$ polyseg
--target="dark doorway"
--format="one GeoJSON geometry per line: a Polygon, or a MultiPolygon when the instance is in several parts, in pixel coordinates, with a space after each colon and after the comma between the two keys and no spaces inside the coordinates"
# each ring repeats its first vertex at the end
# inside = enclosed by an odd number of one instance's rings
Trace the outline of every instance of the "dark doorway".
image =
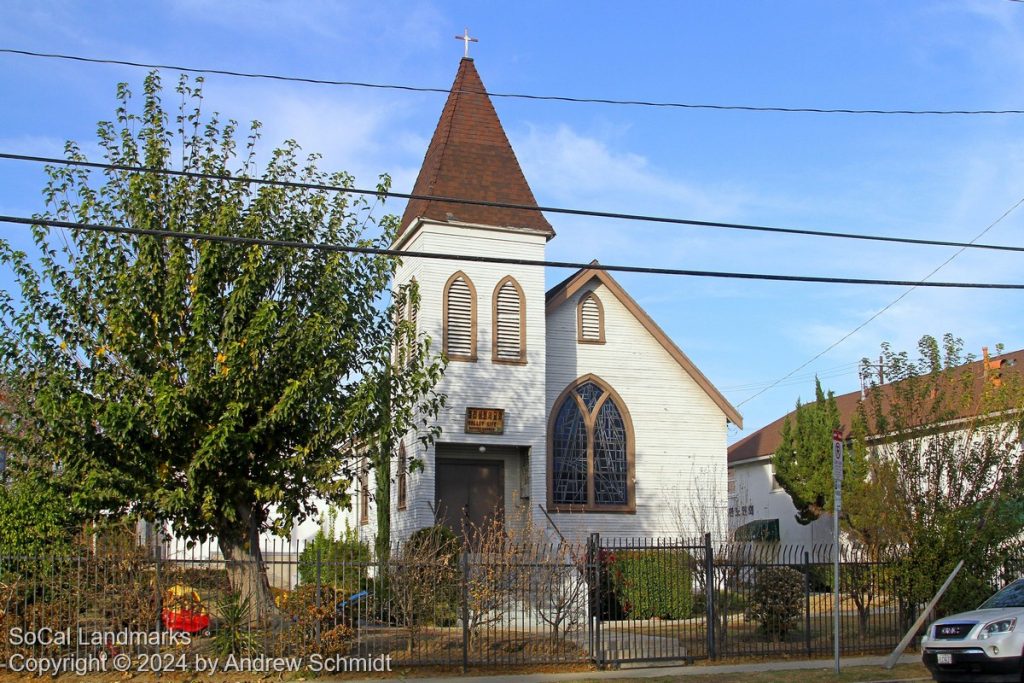
{"type": "Polygon", "coordinates": [[[502,461],[488,460],[436,459],[435,496],[437,521],[460,535],[468,535],[471,530],[482,528],[496,519],[502,524],[504,517],[504,470],[502,461]]]}

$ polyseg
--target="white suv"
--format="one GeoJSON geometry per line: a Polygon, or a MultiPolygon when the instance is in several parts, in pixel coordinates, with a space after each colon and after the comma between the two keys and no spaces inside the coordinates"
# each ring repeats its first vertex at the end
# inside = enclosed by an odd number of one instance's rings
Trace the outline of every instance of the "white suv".
{"type": "Polygon", "coordinates": [[[949,616],[930,624],[922,640],[922,659],[936,681],[952,682],[959,681],[1022,681],[1022,654],[1024,650],[1024,579],[1018,579],[992,596],[975,610],[949,616]]]}

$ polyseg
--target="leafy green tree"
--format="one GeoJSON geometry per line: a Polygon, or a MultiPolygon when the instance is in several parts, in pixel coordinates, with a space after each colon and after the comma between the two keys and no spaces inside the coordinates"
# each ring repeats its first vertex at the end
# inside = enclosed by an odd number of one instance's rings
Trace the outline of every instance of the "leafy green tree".
{"type": "Polygon", "coordinates": [[[865,493],[877,513],[883,516],[889,539],[907,550],[900,570],[905,599],[911,604],[927,601],[961,558],[966,565],[944,600],[945,609],[973,608],[991,589],[989,583],[1006,558],[1019,551],[1021,526],[1024,521],[1024,458],[1021,451],[1024,422],[1024,385],[1019,372],[1003,372],[999,380],[963,351],[963,341],[947,333],[941,342],[927,335],[919,341],[917,359],[882,344],[882,359],[887,385],[872,384],[860,411],[867,428],[871,490],[865,493]]]}
{"type": "Polygon", "coordinates": [[[841,428],[839,411],[832,391],[824,392],[819,379],[815,379],[815,399],[813,403],[803,404],[798,400],[794,413],[784,420],[780,444],[772,459],[776,479],[791,497],[797,510],[796,520],[802,524],[809,524],[834,508],[834,502],[832,465],[833,431],[841,428]]]}
{"type": "Polygon", "coordinates": [[[50,553],[58,554],[69,550],[87,515],[74,501],[71,489],[53,468],[35,457],[35,442],[22,432],[18,415],[24,411],[25,397],[12,391],[10,381],[4,380],[0,392],[0,450],[2,461],[0,469],[0,556],[38,556],[50,553]]]}
{"type": "Polygon", "coordinates": [[[0,489],[0,556],[37,556],[49,554],[59,554],[70,549],[74,536],[80,529],[81,513],[68,504],[68,491],[44,472],[29,470],[10,474],[0,489]]]}
{"type": "MultiPolygon", "coordinates": [[[[193,539],[216,538],[227,562],[233,590],[259,614],[273,607],[258,543],[261,531],[288,532],[294,523],[316,513],[315,500],[345,505],[360,454],[377,461],[393,434],[415,430],[427,440],[442,399],[433,389],[443,370],[425,339],[396,324],[388,288],[397,260],[372,254],[76,230],[52,232],[41,225],[32,229],[38,253],[29,255],[0,243],[0,260],[14,272],[19,290],[0,299],[0,370],[33,399],[19,417],[21,426],[73,490],[74,503],[96,514],[133,514],[170,523],[177,534],[193,539]],[[392,362],[396,335],[410,351],[401,366],[392,362]]],[[[110,170],[97,174],[82,168],[50,167],[44,219],[357,247],[387,247],[398,223],[392,215],[375,221],[371,201],[315,187],[324,184],[351,187],[351,176],[318,170],[316,154],[301,159],[298,145],[290,140],[265,160],[261,177],[276,184],[110,170]]],[[[146,79],[140,111],[135,111],[127,85],[119,86],[116,120],[98,124],[98,143],[108,164],[167,168],[218,176],[255,174],[259,125],[253,122],[240,152],[234,122],[201,115],[201,85],[182,79],[176,89],[183,103],[173,118],[162,107],[160,77],[153,73],[146,79]]],[[[67,157],[83,161],[82,149],[69,142],[67,157]]]]}

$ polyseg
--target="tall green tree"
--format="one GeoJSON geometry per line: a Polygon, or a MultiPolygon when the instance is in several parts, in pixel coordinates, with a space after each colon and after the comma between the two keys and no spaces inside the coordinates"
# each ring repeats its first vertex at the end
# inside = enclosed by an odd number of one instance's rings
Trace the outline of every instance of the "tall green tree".
{"type": "Polygon", "coordinates": [[[833,431],[842,427],[839,412],[833,391],[824,392],[818,377],[815,381],[815,399],[813,403],[804,404],[798,400],[794,413],[784,419],[780,444],[772,458],[776,479],[791,497],[797,510],[796,520],[802,524],[809,524],[834,508],[832,461],[833,431]]]}
{"type": "MultiPolygon", "coordinates": [[[[177,534],[193,539],[217,538],[234,588],[260,609],[272,606],[259,545],[261,531],[288,532],[294,523],[316,513],[315,500],[344,504],[361,455],[383,458],[394,434],[415,430],[426,440],[443,399],[433,389],[443,370],[427,341],[397,321],[387,292],[397,261],[380,255],[71,230],[53,232],[40,225],[32,229],[38,253],[27,254],[0,243],[0,260],[15,273],[18,289],[0,300],[0,368],[30,400],[19,417],[21,428],[73,490],[74,503],[97,514],[133,514],[171,524],[177,534]],[[410,351],[400,366],[392,361],[396,335],[410,351]]],[[[302,159],[298,145],[290,140],[261,163],[263,180],[304,185],[259,185],[242,181],[63,167],[48,168],[45,219],[359,247],[387,247],[398,223],[391,215],[375,222],[371,201],[314,187],[323,184],[352,186],[350,175],[319,171],[315,154],[302,159]]],[[[107,163],[161,170],[172,167],[203,174],[245,176],[256,173],[259,124],[253,123],[239,151],[236,123],[200,112],[201,82],[178,81],[181,109],[172,116],[162,106],[159,76],[148,76],[138,112],[126,85],[120,85],[115,120],[98,124],[98,144],[107,163]]],[[[67,144],[68,159],[85,159],[77,144],[67,144]]]]}
{"type": "Polygon", "coordinates": [[[941,342],[928,335],[919,340],[916,359],[883,343],[881,359],[887,384],[873,383],[861,405],[861,416],[867,427],[871,490],[865,493],[865,501],[884,518],[888,538],[906,550],[902,571],[907,599],[913,604],[929,598],[960,559],[966,565],[944,601],[947,610],[975,606],[991,589],[990,582],[1005,558],[1020,552],[1020,530],[1024,522],[1024,456],[1021,449],[1024,424],[1024,384],[1019,371],[1006,371],[997,377],[963,350],[963,341],[947,333],[941,342]]]}

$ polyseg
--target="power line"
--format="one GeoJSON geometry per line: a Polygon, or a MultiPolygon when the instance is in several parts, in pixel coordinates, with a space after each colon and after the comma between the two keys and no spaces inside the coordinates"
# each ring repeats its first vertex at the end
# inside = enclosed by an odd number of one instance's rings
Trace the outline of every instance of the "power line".
{"type": "Polygon", "coordinates": [[[444,94],[455,92],[475,94],[486,94],[491,97],[587,104],[595,104],[701,110],[788,113],[841,114],[858,115],[1017,115],[1024,114],[1024,110],[1011,109],[993,110],[863,109],[706,104],[605,98],[594,98],[462,90],[456,91],[444,88],[325,79],[223,69],[190,67],[178,65],[148,63],[106,58],[97,58],[5,48],[0,48],[0,53],[42,58],[153,69],[165,69],[187,73],[206,74],[322,85],[342,86],[444,94]]]}
{"type": "MultiPolygon", "coordinates": [[[[848,339],[889,310],[906,297],[918,287],[923,285],[923,283],[912,285],[897,297],[846,334],[807,361],[774,382],[737,404],[737,408],[766,392],[809,365],[848,339]]],[[[972,242],[979,239],[1002,221],[1024,203],[1024,196],[975,236],[972,242]]],[[[962,253],[965,249],[960,249],[926,275],[924,279],[926,280],[934,275],[962,253]]]]}
{"type": "Polygon", "coordinates": [[[131,227],[47,219],[0,215],[0,222],[25,225],[155,237],[249,245],[401,257],[571,269],[732,279],[835,284],[875,285],[1008,290],[1024,290],[1024,284],[960,282],[917,282],[913,281],[772,274],[681,269],[571,262],[460,254],[410,251],[286,240],[131,227]]]}
{"type": "Polygon", "coordinates": [[[983,244],[877,235],[869,235],[835,231],[826,231],[701,220],[559,207],[530,205],[423,194],[418,194],[355,188],[319,183],[277,180],[146,167],[0,152],[0,159],[4,159],[139,173],[154,173],[196,179],[250,183],[283,187],[342,192],[347,193],[470,205],[559,214],[736,230],[893,243],[1017,252],[1024,252],[1024,246],[983,244]]]}

